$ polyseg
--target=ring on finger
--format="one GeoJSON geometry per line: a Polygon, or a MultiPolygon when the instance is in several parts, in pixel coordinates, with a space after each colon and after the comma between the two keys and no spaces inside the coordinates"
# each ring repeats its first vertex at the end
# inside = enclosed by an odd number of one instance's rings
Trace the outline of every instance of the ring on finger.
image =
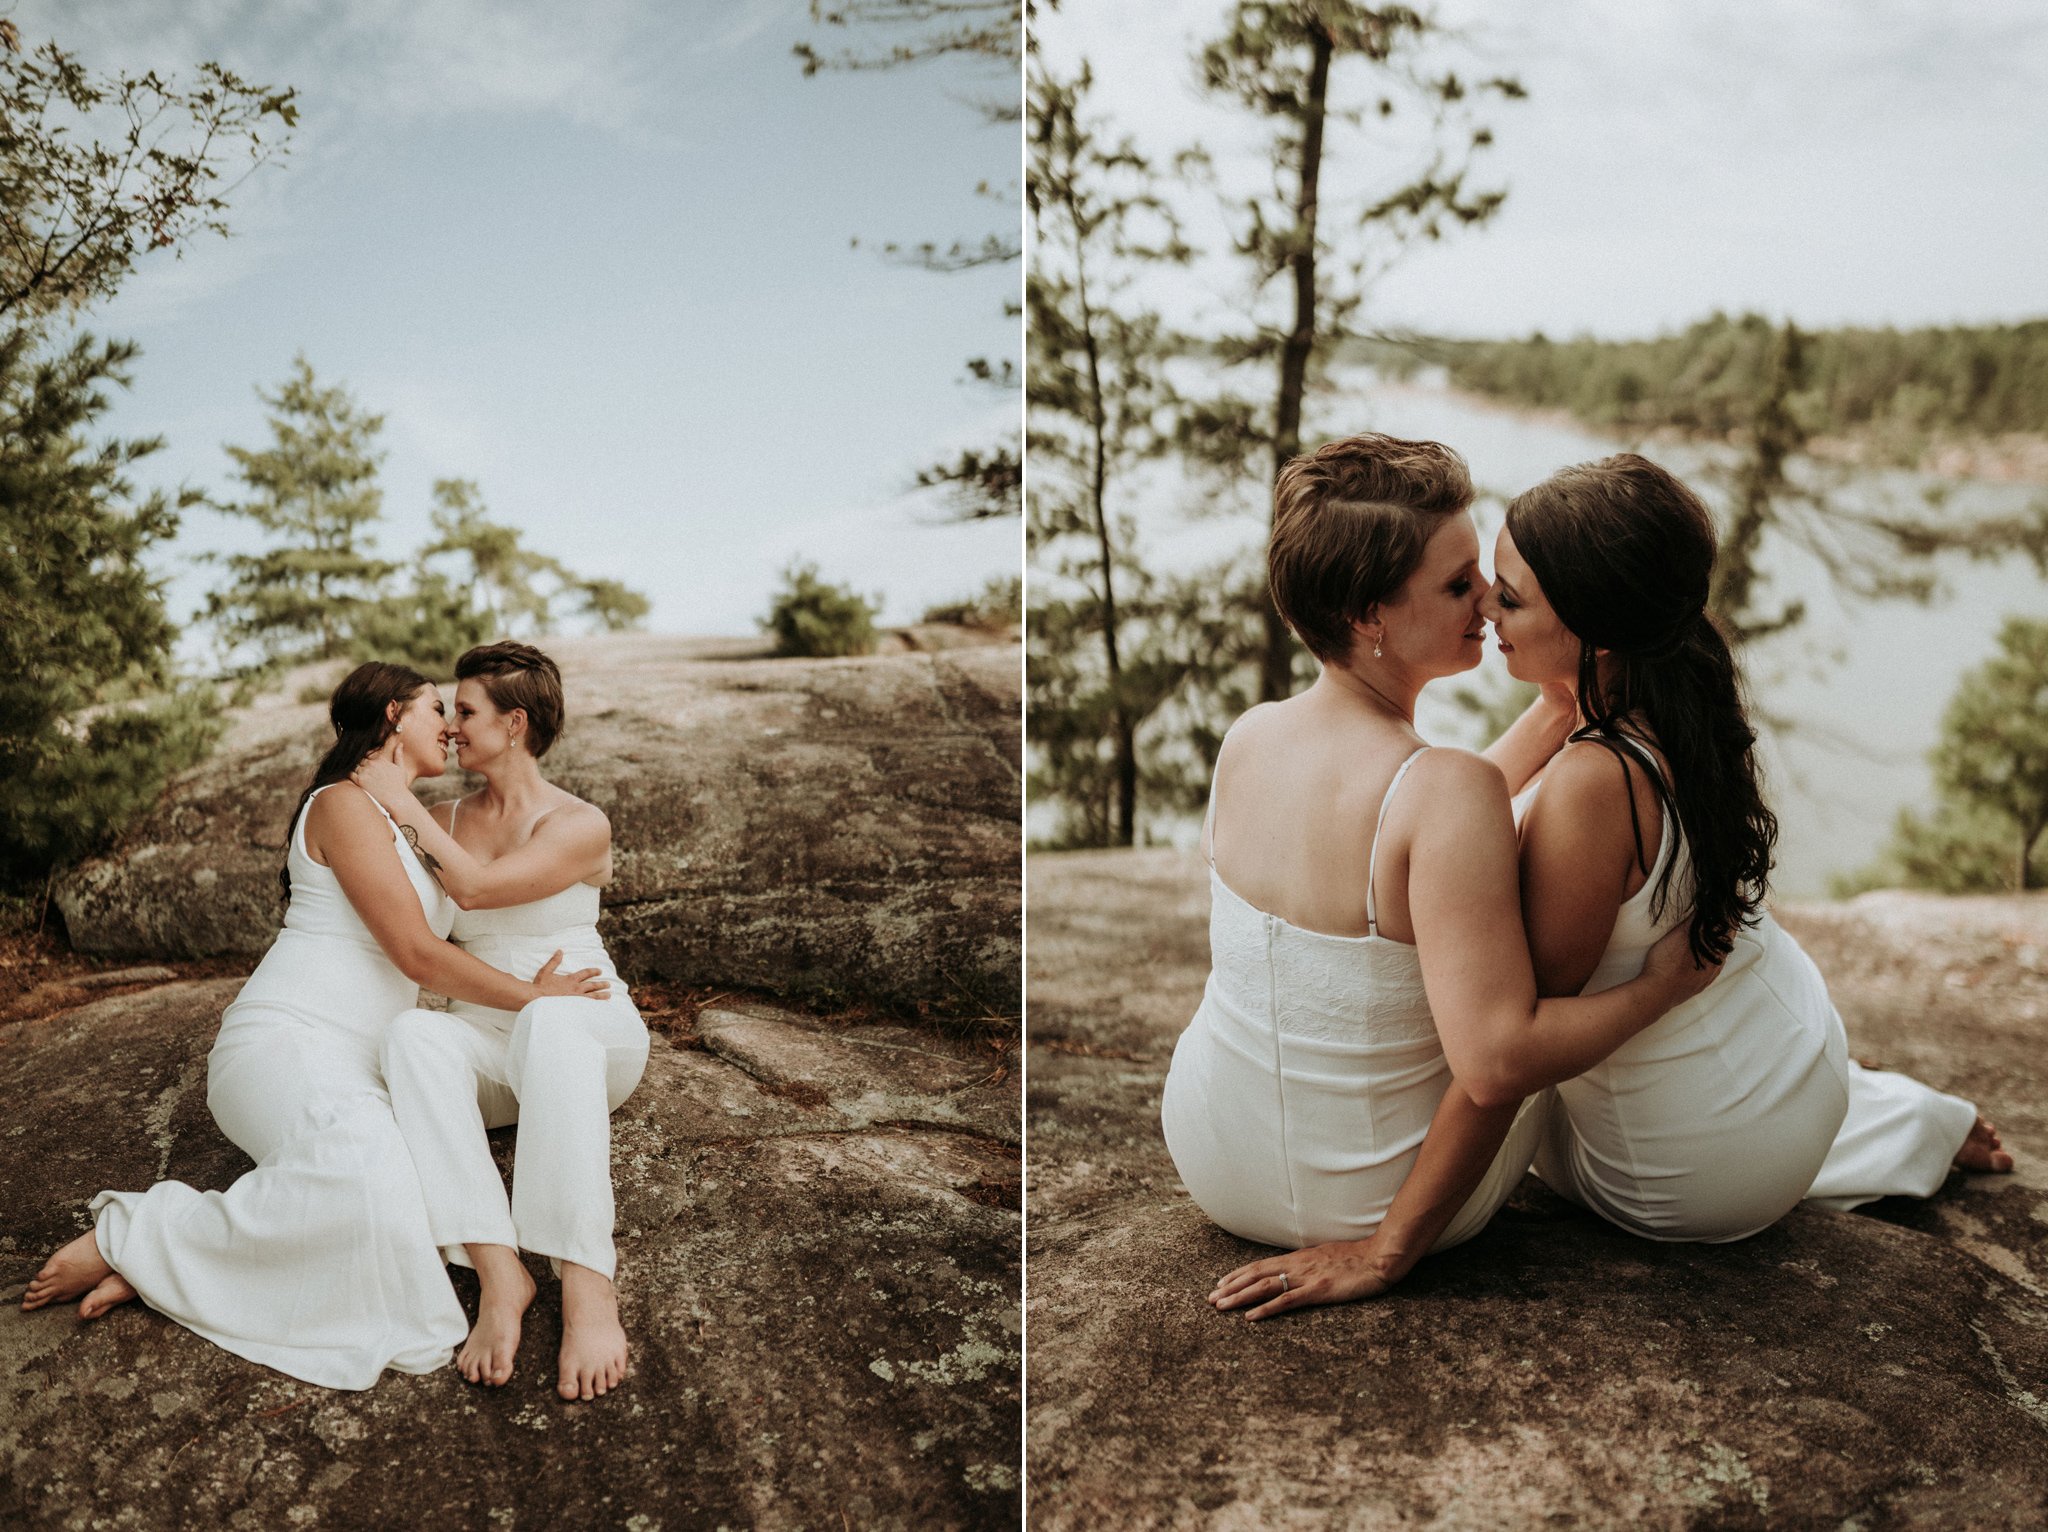
{"type": "Polygon", "coordinates": [[[1283,1271],[1278,1274],[1281,1286],[1281,1292],[1284,1294],[1290,1290],[1290,1281],[1288,1273],[1283,1271]]]}

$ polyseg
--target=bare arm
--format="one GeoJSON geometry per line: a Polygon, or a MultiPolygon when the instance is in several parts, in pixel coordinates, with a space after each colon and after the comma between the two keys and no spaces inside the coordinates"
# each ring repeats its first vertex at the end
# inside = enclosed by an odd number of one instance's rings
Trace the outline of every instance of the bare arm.
{"type": "Polygon", "coordinates": [[[588,803],[566,806],[541,817],[527,843],[487,863],[471,855],[414,796],[397,769],[372,760],[359,769],[356,779],[414,837],[422,858],[453,900],[464,910],[505,908],[542,899],[580,882],[603,878],[609,870],[611,829],[604,813],[588,803]]]}
{"type": "MultiPolygon", "coordinates": [[[[1599,744],[1583,743],[1566,748],[1557,758],[1521,824],[1519,860],[1522,909],[1538,990],[1542,996],[1576,996],[1591,978],[1605,952],[1628,887],[1636,850],[1630,819],[1632,780],[1614,755],[1599,744]]],[[[1654,822],[1644,816],[1644,833],[1650,849],[1656,846],[1654,822]]]]}
{"type": "Polygon", "coordinates": [[[535,983],[512,977],[435,935],[427,923],[418,896],[393,846],[390,823],[365,793],[346,785],[321,793],[309,808],[306,829],[308,847],[333,870],[348,900],[394,965],[417,983],[450,997],[513,1012],[546,995],[600,994],[592,985],[593,969],[570,975],[553,974],[552,962],[535,983]]]}
{"type": "Polygon", "coordinates": [[[1539,1000],[1520,909],[1515,833],[1502,778],[1491,764],[1458,751],[1436,750],[1426,758],[1431,803],[1416,816],[1409,858],[1408,900],[1426,989],[1452,1071],[1479,1107],[1502,1106],[1590,1067],[1674,1005],[1703,989],[1715,973],[1673,959],[1684,946],[1682,931],[1657,944],[1641,976],[1598,995],[1539,1000]]]}
{"type": "Polygon", "coordinates": [[[1570,693],[1560,688],[1545,688],[1514,722],[1483,754],[1501,770],[1509,795],[1517,794],[1539,770],[1561,749],[1578,721],[1577,703],[1570,693]]]}

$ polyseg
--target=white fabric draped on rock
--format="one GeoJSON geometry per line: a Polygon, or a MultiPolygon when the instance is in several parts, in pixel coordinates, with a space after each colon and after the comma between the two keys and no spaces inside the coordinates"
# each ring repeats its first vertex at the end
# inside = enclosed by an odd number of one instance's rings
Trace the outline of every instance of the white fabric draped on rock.
{"type": "MultiPolygon", "coordinates": [[[[387,959],[328,869],[305,850],[302,813],[287,852],[292,890],[283,930],[226,1012],[208,1064],[208,1104],[223,1132],[257,1163],[224,1193],[164,1181],[144,1192],[103,1191],[93,1202],[100,1251],[145,1303],[231,1352],[314,1384],[367,1389],[385,1368],[424,1373],[447,1362],[468,1328],[429,1232],[418,1176],[379,1074],[378,1047],[393,1016],[417,1004],[418,988],[387,959]]],[[[447,934],[455,912],[393,827],[394,846],[436,934],[447,934]]]]}

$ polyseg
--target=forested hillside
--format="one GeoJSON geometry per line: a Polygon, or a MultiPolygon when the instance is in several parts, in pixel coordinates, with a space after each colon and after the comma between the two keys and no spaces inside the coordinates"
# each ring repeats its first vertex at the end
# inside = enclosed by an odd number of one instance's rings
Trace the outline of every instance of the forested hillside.
{"type": "MultiPolygon", "coordinates": [[[[1808,333],[1803,380],[1789,403],[1815,435],[1890,437],[1896,460],[1910,460],[1929,440],[2048,432],[2048,318],[2007,325],[1911,329],[1839,329],[1808,333]]],[[[1565,410],[1586,424],[1634,431],[1675,430],[1688,435],[1723,436],[1746,426],[1770,363],[1775,323],[1755,314],[1733,318],[1718,313],[1671,335],[1644,340],[1550,339],[1540,333],[1515,341],[1428,341],[1417,349],[1427,359],[1444,363],[1455,386],[1515,404],[1565,410]]]]}

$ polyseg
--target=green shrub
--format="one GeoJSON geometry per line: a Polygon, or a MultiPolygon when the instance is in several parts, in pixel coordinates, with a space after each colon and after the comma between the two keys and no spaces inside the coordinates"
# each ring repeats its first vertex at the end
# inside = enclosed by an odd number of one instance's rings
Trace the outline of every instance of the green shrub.
{"type": "Polygon", "coordinates": [[[926,609],[920,620],[926,623],[944,623],[985,630],[994,630],[1021,625],[1023,596],[1021,576],[991,576],[978,592],[961,600],[935,605],[926,609]]]}
{"type": "Polygon", "coordinates": [[[772,600],[771,609],[761,626],[775,638],[774,652],[781,656],[838,657],[871,653],[875,643],[874,617],[880,612],[880,597],[865,598],[848,587],[822,581],[815,563],[794,562],[783,571],[783,584],[772,600]]]}

